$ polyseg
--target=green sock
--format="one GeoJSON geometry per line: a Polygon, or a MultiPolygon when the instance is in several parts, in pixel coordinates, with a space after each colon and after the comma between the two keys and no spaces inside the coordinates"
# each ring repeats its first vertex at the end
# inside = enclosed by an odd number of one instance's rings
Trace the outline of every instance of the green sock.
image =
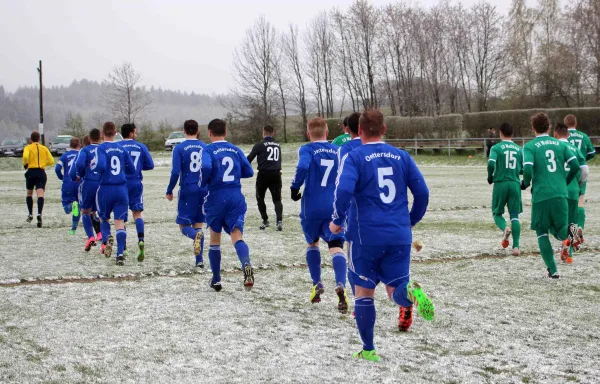
{"type": "Polygon", "coordinates": [[[554,258],[554,254],[550,240],[547,233],[540,233],[538,230],[537,234],[538,238],[538,243],[542,258],[543,258],[544,262],[548,269],[551,275],[557,272],[556,264],[554,258]]]}
{"type": "Polygon", "coordinates": [[[578,226],[582,229],[584,229],[585,221],[586,217],[585,212],[585,208],[583,207],[578,207],[578,226]]]}
{"type": "Polygon", "coordinates": [[[518,215],[511,215],[511,227],[513,242],[513,248],[520,248],[520,244],[521,224],[518,215]]]}
{"type": "Polygon", "coordinates": [[[503,216],[501,215],[493,215],[494,221],[498,228],[504,231],[507,225],[506,226],[506,222],[503,216]]]}

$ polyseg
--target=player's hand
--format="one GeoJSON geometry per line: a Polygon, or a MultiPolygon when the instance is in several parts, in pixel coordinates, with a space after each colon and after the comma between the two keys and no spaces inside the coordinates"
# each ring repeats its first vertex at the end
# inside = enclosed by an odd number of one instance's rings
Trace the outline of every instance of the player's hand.
{"type": "Polygon", "coordinates": [[[292,188],[291,191],[291,198],[293,201],[297,201],[301,199],[302,195],[299,190],[300,189],[296,189],[292,188]]]}
{"type": "Polygon", "coordinates": [[[80,181],[80,177],[78,176],[76,176],[76,180],[75,181],[76,183],[80,181]]]}
{"type": "Polygon", "coordinates": [[[329,226],[330,231],[334,234],[339,234],[341,231],[342,233],[343,227],[338,225],[337,225],[332,221],[329,226]]]}
{"type": "Polygon", "coordinates": [[[27,164],[23,166],[26,171],[28,168],[28,164],[27,164]]]}
{"type": "Polygon", "coordinates": [[[491,184],[489,185],[493,184],[493,178],[488,178],[487,180],[488,184],[491,184]]]}
{"type": "Polygon", "coordinates": [[[521,190],[526,190],[527,188],[525,185],[524,181],[522,179],[520,186],[521,184],[521,190]]]}
{"type": "Polygon", "coordinates": [[[166,194],[165,197],[168,201],[173,201],[173,194],[166,194]]]}

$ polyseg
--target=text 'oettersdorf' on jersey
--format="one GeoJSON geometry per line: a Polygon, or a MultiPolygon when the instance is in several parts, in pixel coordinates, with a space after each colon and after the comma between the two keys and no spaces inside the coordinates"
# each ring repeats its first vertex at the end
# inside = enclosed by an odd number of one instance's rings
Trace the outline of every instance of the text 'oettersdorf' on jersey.
{"type": "Polygon", "coordinates": [[[327,149],[321,148],[314,151],[313,154],[316,155],[320,153],[328,153],[332,154],[337,155],[337,151],[334,149],[327,149]]]}
{"type": "Polygon", "coordinates": [[[393,153],[387,152],[379,152],[377,153],[372,153],[372,154],[365,157],[366,161],[369,162],[373,159],[376,158],[383,158],[381,157],[390,158],[396,160],[402,160],[401,156],[392,154],[393,153]]]}
{"type": "Polygon", "coordinates": [[[224,151],[228,151],[230,152],[237,153],[236,149],[230,148],[220,148],[215,151],[213,151],[213,154],[217,154],[224,151]]]}

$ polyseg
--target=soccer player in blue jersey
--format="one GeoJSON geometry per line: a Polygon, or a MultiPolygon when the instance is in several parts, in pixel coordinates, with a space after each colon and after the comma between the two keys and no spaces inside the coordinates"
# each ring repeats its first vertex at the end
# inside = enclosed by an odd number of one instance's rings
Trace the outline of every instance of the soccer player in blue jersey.
{"type": "Polygon", "coordinates": [[[328,130],[326,121],[319,117],[309,121],[307,125],[307,133],[311,143],[302,146],[299,150],[299,160],[291,187],[291,198],[295,201],[302,199],[300,215],[303,232],[308,245],[306,253],[306,259],[312,281],[312,287],[310,298],[311,303],[317,303],[321,301],[321,295],[325,292],[321,277],[321,256],[319,246],[320,238],[327,243],[332,260],[336,285],[335,291],[338,297],[338,310],[345,314],[348,310],[348,301],[345,290],[347,273],[347,267],[346,256],[343,250],[344,233],[333,234],[329,229],[329,225],[333,211],[333,196],[335,188],[335,180],[338,169],[337,146],[327,141],[328,130]],[[304,193],[300,193],[301,186],[304,185],[304,193]]]}
{"type": "Polygon", "coordinates": [[[136,170],[133,162],[128,152],[118,143],[113,141],[117,132],[115,124],[107,121],[103,126],[104,143],[99,146],[97,152],[97,162],[91,166],[101,175],[97,197],[98,211],[101,222],[101,228],[105,247],[104,254],[107,258],[111,257],[114,243],[114,238],[111,234],[110,221],[111,214],[114,214],[114,225],[116,230],[117,248],[116,265],[123,265],[125,260],[124,251],[126,240],[125,222],[128,215],[128,202],[127,175],[134,175],[136,170]]]}
{"type": "Polygon", "coordinates": [[[142,182],[143,178],[142,171],[145,171],[154,169],[154,163],[149,151],[145,145],[136,141],[137,135],[136,125],[132,123],[122,124],[121,130],[121,134],[124,140],[120,142],[121,146],[128,152],[135,166],[135,173],[131,175],[127,175],[127,184],[129,203],[129,208],[132,212],[133,220],[134,220],[138,236],[138,261],[142,262],[145,257],[144,226],[144,220],[142,214],[144,209],[143,190],[144,190],[142,182]]]}
{"type": "Polygon", "coordinates": [[[78,197],[79,182],[74,182],[69,175],[71,168],[73,168],[80,149],[80,140],[77,138],[72,138],[70,142],[70,149],[61,156],[55,167],[55,172],[57,176],[63,183],[61,189],[61,197],[64,210],[66,214],[72,215],[72,226],[70,232],[71,236],[75,234],[80,220],[78,197]]]}
{"type": "Polygon", "coordinates": [[[79,186],[79,207],[81,211],[82,221],[87,240],[84,248],[86,252],[89,252],[92,246],[95,246],[97,242],[102,240],[101,234],[94,236],[94,226],[92,214],[97,211],[96,199],[96,195],[99,185],[100,176],[97,171],[91,169],[91,165],[95,165],[97,157],[97,151],[100,141],[101,133],[99,129],[91,129],[89,136],[90,144],[81,149],[78,154],[74,167],[70,167],[69,175],[73,181],[78,182],[82,180],[79,186]]]}
{"type": "Polygon", "coordinates": [[[202,160],[208,155],[204,155],[207,144],[197,139],[198,131],[198,123],[193,120],[186,120],[184,124],[185,141],[179,144],[173,148],[171,177],[166,193],[166,197],[169,201],[173,201],[173,191],[179,179],[180,186],[178,200],[178,208],[176,222],[180,227],[181,233],[193,241],[196,268],[204,268],[203,256],[204,242],[203,226],[206,220],[202,208],[207,192],[206,186],[201,186],[202,180],[202,166],[207,162],[202,160]]]}
{"type": "Polygon", "coordinates": [[[211,144],[207,147],[207,151],[211,158],[212,166],[210,177],[203,180],[201,184],[208,183],[208,194],[204,204],[207,226],[210,230],[210,241],[209,260],[213,276],[209,285],[217,292],[222,289],[220,272],[221,252],[220,247],[222,230],[229,234],[233,243],[244,273],[244,286],[247,290],[254,286],[254,275],[250,260],[249,248],[242,238],[247,207],[246,202],[241,190],[241,178],[251,178],[254,173],[251,165],[241,149],[226,141],[227,129],[225,121],[216,118],[207,125],[211,144]]]}
{"type": "Polygon", "coordinates": [[[431,320],[435,314],[433,304],[417,283],[410,282],[410,255],[412,239],[412,228],[421,220],[427,210],[429,191],[421,173],[408,153],[381,141],[385,128],[383,116],[378,110],[367,110],[362,113],[359,123],[359,135],[364,145],[356,148],[342,158],[335,194],[333,220],[330,224],[331,233],[341,233],[347,220],[346,232],[350,240],[349,273],[354,275],[353,279],[356,291],[355,308],[357,326],[363,343],[363,349],[352,357],[373,361],[379,361],[373,342],[375,318],[374,293],[378,282],[385,283],[389,298],[400,306],[399,328],[406,331],[412,321],[412,304],[425,319],[431,320]],[[412,209],[408,208],[407,190],[411,191],[414,198],[412,209]],[[349,210],[353,199],[353,208],[349,210]]]}

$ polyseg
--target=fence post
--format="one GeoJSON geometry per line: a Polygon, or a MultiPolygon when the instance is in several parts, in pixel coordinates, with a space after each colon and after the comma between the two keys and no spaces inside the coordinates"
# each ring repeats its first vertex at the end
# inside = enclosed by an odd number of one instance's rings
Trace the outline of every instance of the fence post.
{"type": "Polygon", "coordinates": [[[419,155],[418,154],[418,143],[416,138],[414,139],[415,143],[415,156],[419,155]]]}
{"type": "Polygon", "coordinates": [[[448,139],[448,155],[450,158],[451,154],[451,141],[452,140],[448,139]]]}

